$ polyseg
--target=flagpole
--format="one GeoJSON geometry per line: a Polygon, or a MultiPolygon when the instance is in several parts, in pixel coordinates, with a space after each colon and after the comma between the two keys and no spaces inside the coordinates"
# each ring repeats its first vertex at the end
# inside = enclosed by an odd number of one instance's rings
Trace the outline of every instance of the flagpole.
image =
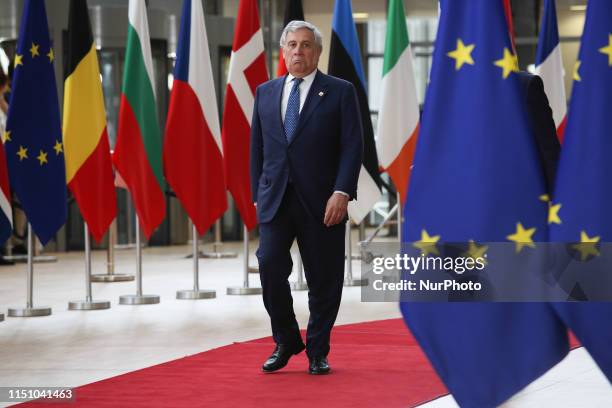
{"type": "Polygon", "coordinates": [[[296,282],[292,282],[291,285],[292,290],[299,291],[308,290],[308,286],[306,282],[304,282],[303,273],[303,264],[300,252],[298,249],[297,256],[297,262],[296,266],[297,280],[296,282]]]}
{"type": "Polygon", "coordinates": [[[346,256],[345,255],[346,262],[346,276],[344,282],[344,286],[366,286],[369,280],[365,279],[354,278],[352,272],[352,247],[351,226],[351,222],[350,220],[346,222],[346,232],[345,236],[346,256]]]}
{"type": "Polygon", "coordinates": [[[136,295],[122,295],[119,300],[119,304],[124,305],[135,305],[156,304],[160,302],[160,297],[157,295],[143,295],[142,290],[142,252],[140,232],[139,218],[136,214],[135,219],[136,254],[137,267],[136,276],[136,281],[137,291],[136,295]]]}
{"type": "Polygon", "coordinates": [[[84,301],[70,301],[68,308],[70,310],[95,310],[110,309],[110,301],[100,300],[96,301],[92,300],[91,268],[91,246],[88,226],[86,222],[84,224],[84,234],[85,256],[85,276],[86,296],[84,301]]]}
{"type": "Polygon", "coordinates": [[[199,268],[198,231],[194,223],[192,226],[192,249],[194,280],[194,285],[193,290],[183,290],[177,291],[176,296],[177,299],[185,300],[190,299],[210,299],[216,297],[216,292],[213,290],[200,290],[199,285],[199,268]]]}
{"type": "Polygon", "coordinates": [[[27,254],[27,299],[25,308],[10,308],[8,311],[8,317],[25,317],[46,316],[51,315],[52,311],[50,307],[43,307],[33,308],[33,262],[34,238],[32,228],[30,223],[28,223],[27,254]]]}
{"type": "MultiPolygon", "coordinates": [[[[364,218],[359,225],[359,241],[360,243],[363,239],[364,234],[365,236],[365,218],[364,218]]],[[[353,254],[351,248],[351,259],[354,260],[362,260],[361,253],[353,254]]]]}
{"type": "Polygon", "coordinates": [[[235,258],[239,255],[234,252],[221,252],[221,248],[223,244],[221,236],[221,223],[220,219],[215,222],[214,230],[215,240],[213,244],[213,252],[204,252],[198,255],[201,257],[206,258],[220,259],[231,258],[235,258]]]}
{"type": "Polygon", "coordinates": [[[249,232],[245,224],[243,230],[243,254],[244,258],[243,267],[243,286],[239,287],[227,287],[227,295],[243,295],[262,294],[262,287],[249,287],[249,266],[248,262],[249,256],[249,232]]]}
{"type": "Polygon", "coordinates": [[[132,281],[135,279],[134,275],[124,274],[115,274],[115,249],[117,233],[117,221],[115,218],[110,227],[108,236],[107,261],[107,274],[95,274],[91,275],[91,282],[119,282],[132,281]]]}

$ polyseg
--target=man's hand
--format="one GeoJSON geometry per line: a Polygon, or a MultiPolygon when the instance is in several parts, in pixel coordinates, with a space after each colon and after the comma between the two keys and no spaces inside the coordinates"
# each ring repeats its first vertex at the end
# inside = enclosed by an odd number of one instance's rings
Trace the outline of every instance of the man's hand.
{"type": "Polygon", "coordinates": [[[327,203],[324,219],[324,224],[329,227],[338,224],[346,217],[349,198],[342,194],[336,192],[332,194],[327,203]]]}

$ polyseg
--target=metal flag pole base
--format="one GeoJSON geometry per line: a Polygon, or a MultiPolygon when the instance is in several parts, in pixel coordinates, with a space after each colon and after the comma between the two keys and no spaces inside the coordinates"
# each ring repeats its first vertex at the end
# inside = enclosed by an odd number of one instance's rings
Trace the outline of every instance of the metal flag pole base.
{"type": "Polygon", "coordinates": [[[110,301],[84,300],[82,301],[70,301],[68,307],[69,310],[79,310],[83,311],[88,310],[102,310],[110,308],[110,301]]]}
{"type": "Polygon", "coordinates": [[[49,307],[27,307],[23,308],[8,308],[8,317],[33,317],[48,316],[52,314],[52,309],[49,307]]]}
{"type": "Polygon", "coordinates": [[[297,281],[295,282],[291,282],[290,285],[291,289],[295,291],[301,291],[308,290],[308,286],[306,282],[304,282],[303,275],[303,265],[301,255],[298,250],[297,259],[297,264],[296,268],[297,272],[297,281]]]}
{"type": "Polygon", "coordinates": [[[224,259],[235,258],[239,255],[234,252],[221,252],[221,248],[223,244],[221,240],[221,225],[220,220],[217,220],[215,224],[215,241],[213,244],[213,252],[199,252],[199,258],[216,259],[224,259]]]}
{"type": "Polygon", "coordinates": [[[160,303],[160,297],[157,295],[122,295],[119,299],[119,305],[141,305],[156,304],[160,303]]]}
{"type": "Polygon", "coordinates": [[[126,244],[116,244],[114,245],[114,249],[121,250],[127,250],[136,248],[136,244],[132,243],[128,243],[126,244]]]}
{"type": "MultiPolygon", "coordinates": [[[[212,259],[226,259],[235,258],[239,255],[238,254],[233,252],[217,252],[216,249],[216,243],[215,246],[215,250],[212,252],[199,252],[199,257],[201,258],[212,259]]],[[[193,255],[188,255],[189,259],[193,255]]]]}
{"type": "Polygon", "coordinates": [[[216,291],[212,290],[181,290],[176,292],[176,299],[185,300],[210,299],[217,297],[216,296],[216,291]]]}
{"type": "Polygon", "coordinates": [[[115,258],[114,254],[117,230],[116,218],[112,223],[109,231],[109,235],[107,253],[107,274],[95,274],[91,275],[91,282],[101,282],[103,283],[132,281],[136,278],[132,275],[126,274],[116,274],[114,269],[115,262],[115,258]]]}
{"type": "Polygon", "coordinates": [[[91,281],[98,283],[121,282],[132,281],[136,278],[132,275],[122,274],[116,274],[95,274],[91,275],[91,281]]]}
{"type": "Polygon", "coordinates": [[[344,280],[344,286],[352,287],[357,286],[366,286],[368,283],[368,279],[354,278],[352,272],[352,246],[351,227],[351,223],[349,220],[346,224],[346,244],[345,242],[346,250],[346,254],[345,258],[346,266],[346,276],[344,280]]]}
{"type": "Polygon", "coordinates": [[[185,300],[210,299],[216,297],[216,292],[213,290],[199,290],[199,259],[196,255],[199,253],[198,246],[198,234],[195,224],[192,227],[192,252],[194,276],[194,288],[191,290],[181,290],[176,292],[176,299],[185,300]]]}
{"type": "Polygon", "coordinates": [[[262,287],[249,287],[249,276],[250,268],[248,264],[249,256],[249,234],[248,230],[246,226],[244,226],[243,241],[244,262],[243,265],[243,277],[244,279],[242,287],[227,287],[227,295],[253,295],[262,293],[262,287]]]}
{"type": "Polygon", "coordinates": [[[227,290],[227,295],[253,295],[262,294],[262,288],[258,287],[228,287],[227,290]]]}
{"type": "Polygon", "coordinates": [[[101,310],[110,308],[110,301],[95,300],[97,301],[92,300],[91,270],[91,248],[89,232],[87,223],[84,223],[84,235],[85,257],[85,279],[86,293],[85,300],[79,301],[73,301],[69,302],[68,309],[71,310],[101,310]]]}
{"type": "Polygon", "coordinates": [[[136,279],[137,293],[134,295],[123,295],[119,297],[119,305],[141,305],[156,304],[160,303],[160,297],[157,295],[142,295],[142,246],[140,240],[140,235],[139,218],[137,215],[135,218],[136,233],[135,231],[136,239],[136,250],[137,266],[136,279]]]}
{"type": "Polygon", "coordinates": [[[8,308],[8,317],[35,317],[51,315],[52,311],[50,307],[33,307],[33,276],[34,240],[33,231],[30,223],[28,223],[28,229],[27,248],[28,252],[27,257],[27,293],[26,308],[8,308]]]}
{"type": "MultiPolygon", "coordinates": [[[[33,263],[50,263],[57,262],[57,257],[48,255],[38,255],[33,258],[33,263]]],[[[27,255],[22,254],[20,255],[16,255],[4,256],[5,260],[17,263],[27,263],[27,255]]]]}

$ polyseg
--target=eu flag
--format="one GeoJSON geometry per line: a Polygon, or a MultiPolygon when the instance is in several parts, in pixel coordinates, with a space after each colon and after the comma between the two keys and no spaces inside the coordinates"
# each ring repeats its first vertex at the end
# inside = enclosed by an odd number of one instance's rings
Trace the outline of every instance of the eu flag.
{"type": "MultiPolygon", "coordinates": [[[[612,3],[608,0],[589,0],[578,59],[573,72],[574,80],[563,149],[561,153],[554,198],[551,206],[556,216],[551,226],[551,241],[579,243],[569,246],[575,250],[576,259],[587,261],[598,255],[600,242],[612,243],[612,160],[612,140],[610,133],[610,114],[612,110],[612,3]]],[[[576,303],[555,304],[556,310],[586,348],[611,382],[612,380],[612,304],[592,302],[576,303]]],[[[608,267],[603,273],[611,273],[608,267]]]]}
{"type": "MultiPolygon", "coordinates": [[[[518,65],[511,42],[501,0],[443,0],[429,86],[427,91],[420,134],[415,155],[413,171],[404,209],[403,240],[429,245],[436,242],[473,242],[477,247],[485,242],[510,242],[519,251],[531,251],[535,241],[547,240],[547,204],[539,199],[545,192],[544,180],[517,75],[518,65]]],[[[548,303],[411,303],[403,302],[401,308],[405,320],[441,378],[462,407],[482,407],[497,406],[549,369],[566,355],[568,348],[566,330],[548,303]]]]}
{"type": "Polygon", "coordinates": [[[34,231],[43,245],[47,243],[65,222],[67,213],[66,202],[66,181],[59,108],[56,85],[53,67],[54,53],[50,40],[44,0],[26,0],[20,30],[14,65],[14,73],[5,140],[5,145],[12,189],[16,194],[34,231]]]}

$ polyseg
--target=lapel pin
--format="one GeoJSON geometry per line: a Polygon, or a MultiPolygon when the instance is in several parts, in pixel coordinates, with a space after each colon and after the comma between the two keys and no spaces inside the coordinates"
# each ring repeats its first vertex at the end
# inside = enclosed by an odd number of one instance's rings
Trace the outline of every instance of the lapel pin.
{"type": "Polygon", "coordinates": [[[323,90],[322,92],[321,90],[318,94],[319,96],[323,96],[324,94],[323,90]]]}

